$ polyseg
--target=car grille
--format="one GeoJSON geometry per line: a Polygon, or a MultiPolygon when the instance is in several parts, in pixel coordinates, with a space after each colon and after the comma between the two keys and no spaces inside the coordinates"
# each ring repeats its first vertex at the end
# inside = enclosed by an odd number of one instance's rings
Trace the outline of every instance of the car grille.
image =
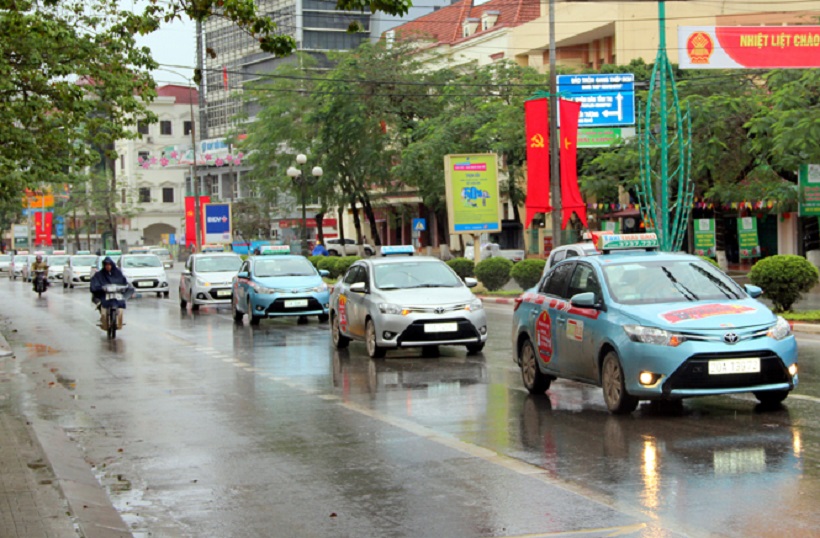
{"type": "Polygon", "coordinates": [[[295,313],[322,310],[323,308],[319,301],[312,297],[308,298],[304,297],[292,297],[287,299],[277,299],[267,308],[267,313],[271,314],[282,313],[295,313]],[[307,306],[301,307],[285,307],[285,300],[303,300],[305,299],[309,300],[307,306]]]}
{"type": "Polygon", "coordinates": [[[664,394],[674,390],[693,389],[719,389],[740,388],[750,386],[768,384],[785,383],[791,381],[788,372],[778,355],[768,350],[759,351],[694,355],[685,361],[669,378],[663,385],[664,394]],[[736,374],[710,375],[708,364],[710,360],[721,360],[747,358],[760,357],[761,372],[736,374]]]}
{"type": "MultiPolygon", "coordinates": [[[[218,294],[219,291],[225,291],[226,288],[219,289],[210,289],[208,294],[212,300],[227,300],[231,299],[232,295],[233,294],[221,295],[218,294]]],[[[230,288],[226,290],[231,291],[230,288]]]]}
{"type": "Polygon", "coordinates": [[[479,335],[472,323],[463,318],[441,318],[443,319],[420,320],[414,322],[405,329],[397,339],[399,347],[404,342],[425,342],[473,339],[479,340],[479,335]],[[446,323],[449,322],[455,322],[459,325],[457,331],[453,332],[425,332],[424,327],[425,323],[446,323]]]}

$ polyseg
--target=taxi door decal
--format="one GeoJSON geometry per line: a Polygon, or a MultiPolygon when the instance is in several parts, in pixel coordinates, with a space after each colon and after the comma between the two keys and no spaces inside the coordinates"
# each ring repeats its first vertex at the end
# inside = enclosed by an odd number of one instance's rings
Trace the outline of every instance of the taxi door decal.
{"type": "Polygon", "coordinates": [[[571,340],[578,341],[583,341],[584,322],[580,320],[568,319],[566,329],[566,337],[571,340]]]}
{"type": "Polygon", "coordinates": [[[346,332],[347,330],[347,326],[346,305],[347,299],[345,295],[341,294],[339,298],[338,310],[340,329],[346,332]]]}
{"type": "Polygon", "coordinates": [[[541,359],[546,363],[550,362],[552,355],[552,343],[551,322],[548,310],[543,310],[540,314],[537,319],[535,328],[538,352],[541,359]]]}

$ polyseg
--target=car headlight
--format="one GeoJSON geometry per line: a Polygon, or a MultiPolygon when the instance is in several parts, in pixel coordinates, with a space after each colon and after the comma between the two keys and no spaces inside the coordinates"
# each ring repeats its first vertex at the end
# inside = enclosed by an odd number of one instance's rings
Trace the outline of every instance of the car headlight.
{"type": "Polygon", "coordinates": [[[788,321],[781,316],[777,316],[777,320],[774,326],[772,326],[768,331],[766,335],[776,340],[781,340],[791,335],[792,331],[791,327],[788,321]]]}
{"type": "Polygon", "coordinates": [[[210,282],[197,278],[196,281],[197,285],[199,286],[206,287],[210,287],[210,282]]]}
{"type": "Polygon", "coordinates": [[[277,293],[277,290],[265,287],[257,283],[251,282],[250,285],[257,293],[264,294],[272,294],[277,293]]]}
{"type": "Polygon", "coordinates": [[[409,314],[409,310],[398,305],[386,303],[379,303],[379,309],[382,314],[405,315],[409,314]]]}
{"type": "Polygon", "coordinates": [[[312,288],[312,291],[315,292],[322,292],[327,291],[328,287],[326,283],[322,283],[322,284],[316,287],[312,288]]]}
{"type": "Polygon", "coordinates": [[[465,308],[465,310],[472,311],[478,311],[483,310],[483,304],[481,300],[479,299],[475,299],[475,300],[468,304],[465,308]]]}
{"type": "Polygon", "coordinates": [[[666,346],[675,347],[686,341],[685,337],[679,334],[653,327],[649,327],[636,325],[624,325],[624,329],[629,338],[633,341],[643,343],[666,346]]]}

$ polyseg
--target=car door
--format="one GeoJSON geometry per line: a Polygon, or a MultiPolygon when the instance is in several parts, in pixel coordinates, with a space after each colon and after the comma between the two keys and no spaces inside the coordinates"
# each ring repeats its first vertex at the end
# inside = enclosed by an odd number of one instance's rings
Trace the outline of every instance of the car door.
{"type": "Polygon", "coordinates": [[[190,256],[186,262],[180,277],[180,291],[179,289],[180,298],[187,298],[188,303],[192,301],[193,295],[191,287],[195,277],[193,274],[194,266],[194,257],[190,256]]]}
{"type": "Polygon", "coordinates": [[[597,375],[596,353],[601,341],[605,321],[601,319],[603,304],[603,299],[600,283],[594,267],[588,263],[577,261],[567,288],[565,306],[556,313],[559,330],[556,336],[560,341],[559,345],[566,368],[565,374],[574,378],[586,380],[595,380],[597,375]],[[575,295],[592,291],[600,308],[577,307],[569,304],[570,299],[575,295]]]}
{"type": "Polygon", "coordinates": [[[544,368],[553,373],[562,375],[566,370],[564,363],[559,335],[561,328],[558,324],[560,310],[564,302],[564,298],[575,263],[565,263],[555,267],[541,283],[535,302],[539,307],[531,309],[529,323],[538,358],[544,368]]]}
{"type": "Polygon", "coordinates": [[[351,285],[358,283],[364,283],[367,291],[366,293],[347,292],[348,304],[348,321],[350,334],[359,337],[364,337],[365,331],[365,322],[367,315],[367,304],[368,294],[370,290],[369,276],[369,272],[364,264],[360,264],[356,266],[357,270],[352,277],[351,285]]]}
{"type": "Polygon", "coordinates": [[[245,273],[245,277],[237,277],[234,286],[233,291],[235,303],[241,311],[245,311],[247,308],[247,291],[251,267],[251,263],[249,260],[245,260],[240,268],[239,273],[245,273]]]}

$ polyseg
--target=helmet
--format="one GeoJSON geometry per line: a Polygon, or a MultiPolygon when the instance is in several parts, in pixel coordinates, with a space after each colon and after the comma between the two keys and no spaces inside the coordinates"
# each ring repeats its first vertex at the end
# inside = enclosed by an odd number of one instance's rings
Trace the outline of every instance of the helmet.
{"type": "Polygon", "coordinates": [[[36,255],[36,260],[37,262],[41,262],[43,259],[42,255],[36,255]]]}

